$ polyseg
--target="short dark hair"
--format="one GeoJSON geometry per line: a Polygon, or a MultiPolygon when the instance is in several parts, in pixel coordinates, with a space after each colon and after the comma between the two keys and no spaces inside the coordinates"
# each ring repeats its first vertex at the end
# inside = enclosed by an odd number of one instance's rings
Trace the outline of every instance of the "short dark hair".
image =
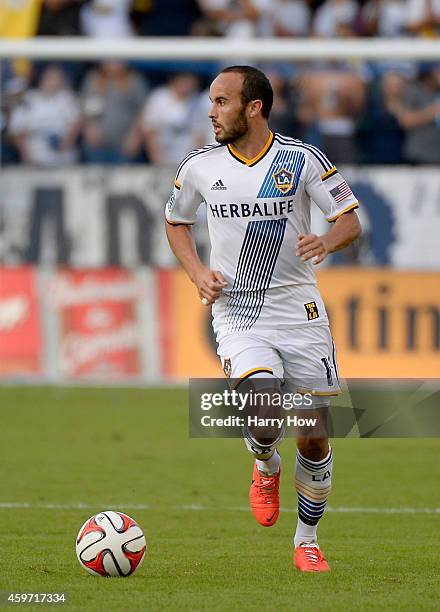
{"type": "Polygon", "coordinates": [[[264,73],[258,69],[247,65],[235,65],[223,69],[220,74],[225,73],[237,73],[243,75],[243,82],[241,94],[243,105],[245,106],[251,101],[258,100],[262,100],[262,116],[268,120],[273,103],[273,89],[268,79],[264,73]]]}

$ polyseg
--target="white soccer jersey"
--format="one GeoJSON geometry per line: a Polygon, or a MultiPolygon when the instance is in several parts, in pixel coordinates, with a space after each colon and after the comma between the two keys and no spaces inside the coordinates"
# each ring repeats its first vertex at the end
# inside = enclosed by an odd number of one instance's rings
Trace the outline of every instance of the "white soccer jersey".
{"type": "Polygon", "coordinates": [[[318,205],[329,222],[336,220],[339,216],[358,207],[358,203],[350,188],[337,170],[319,149],[298,140],[271,133],[268,141],[262,151],[252,160],[245,159],[230,145],[211,145],[191,152],[182,162],[177,171],[173,193],[166,207],[166,220],[172,224],[195,224],[197,209],[202,202],[206,203],[209,234],[211,242],[211,268],[222,272],[228,284],[213,306],[214,327],[218,338],[230,333],[239,333],[254,329],[275,329],[303,325],[328,323],[325,308],[317,288],[312,263],[303,261],[295,255],[298,234],[310,234],[310,208],[312,200],[318,205]]]}

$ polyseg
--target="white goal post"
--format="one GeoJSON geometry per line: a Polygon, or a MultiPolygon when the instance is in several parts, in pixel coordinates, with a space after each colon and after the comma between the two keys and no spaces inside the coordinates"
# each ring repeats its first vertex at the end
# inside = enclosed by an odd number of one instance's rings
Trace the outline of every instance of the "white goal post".
{"type": "Polygon", "coordinates": [[[245,39],[225,38],[203,38],[189,37],[179,38],[153,37],[149,38],[109,39],[105,40],[80,37],[36,37],[28,39],[0,39],[0,57],[5,59],[22,58],[52,60],[60,59],[69,60],[85,60],[115,58],[130,60],[231,60],[245,57],[249,60],[317,60],[321,59],[342,60],[385,60],[408,59],[417,61],[428,60],[440,60],[440,40],[413,38],[368,38],[324,39],[310,38],[306,39],[266,38],[245,39]]]}

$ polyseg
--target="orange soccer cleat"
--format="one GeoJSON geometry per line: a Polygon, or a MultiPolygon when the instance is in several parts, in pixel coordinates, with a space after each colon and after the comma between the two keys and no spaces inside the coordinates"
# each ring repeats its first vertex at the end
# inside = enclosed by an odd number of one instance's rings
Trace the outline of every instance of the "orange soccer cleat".
{"type": "Polygon", "coordinates": [[[317,544],[311,544],[303,543],[294,549],[294,564],[301,572],[327,572],[331,570],[321,551],[317,544]]]}
{"type": "Polygon", "coordinates": [[[250,506],[253,514],[257,521],[263,526],[269,527],[275,524],[278,518],[280,505],[279,496],[279,487],[281,467],[276,475],[269,475],[259,471],[255,462],[253,474],[253,478],[249,493],[250,506]]]}

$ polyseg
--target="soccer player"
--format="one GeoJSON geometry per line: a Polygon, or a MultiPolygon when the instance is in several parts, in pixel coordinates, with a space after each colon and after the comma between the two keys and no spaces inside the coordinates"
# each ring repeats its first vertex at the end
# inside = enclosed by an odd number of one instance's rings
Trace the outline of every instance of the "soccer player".
{"type": "MultiPolygon", "coordinates": [[[[189,153],[177,170],[173,193],[166,206],[166,231],[172,249],[197,289],[202,303],[212,305],[213,325],[225,374],[236,379],[258,382],[258,378],[295,381],[297,388],[310,393],[315,413],[321,420],[329,403],[329,395],[339,392],[335,353],[325,308],[316,284],[313,265],[322,262],[327,255],[348,245],[361,233],[356,211],[358,202],[339,172],[319,149],[295,139],[272,133],[267,125],[274,96],[269,81],[261,71],[249,66],[233,66],[223,70],[213,81],[210,88],[211,107],[209,113],[217,143],[189,153]],[[210,267],[204,266],[197,255],[191,228],[196,220],[196,211],[203,200],[206,204],[212,251],[210,267]],[[330,223],[329,231],[321,236],[312,234],[310,228],[310,207],[313,199],[330,223]]],[[[330,569],[317,543],[317,527],[331,489],[333,454],[325,431],[316,437],[300,431],[297,437],[295,478],[298,501],[298,519],[294,542],[294,565],[303,572],[324,572],[330,569]]],[[[257,521],[264,526],[272,526],[278,518],[281,459],[277,449],[283,434],[263,438],[245,427],[244,440],[255,459],[250,496],[251,509],[257,521]]]]}

